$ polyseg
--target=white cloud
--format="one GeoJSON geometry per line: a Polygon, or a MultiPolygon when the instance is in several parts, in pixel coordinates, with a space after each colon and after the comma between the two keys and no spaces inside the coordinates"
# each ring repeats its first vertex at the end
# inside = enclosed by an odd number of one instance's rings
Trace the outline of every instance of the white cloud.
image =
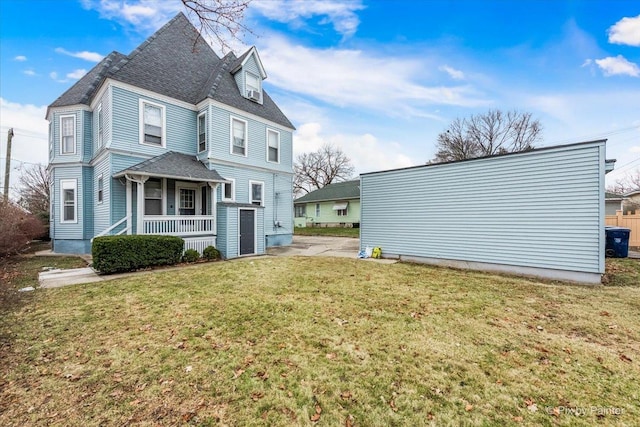
{"type": "Polygon", "coordinates": [[[620,75],[626,75],[634,77],[640,77],[640,67],[636,64],[628,61],[621,55],[614,57],[608,57],[601,59],[596,59],[595,63],[602,69],[605,76],[620,75]]]}
{"type": "Polygon", "coordinates": [[[609,43],[621,44],[635,46],[640,46],[640,15],[633,17],[627,17],[623,18],[608,29],[609,39],[609,43]]]}
{"type": "Polygon", "coordinates": [[[88,61],[93,62],[98,62],[102,60],[104,56],[98,53],[94,52],[85,51],[75,52],[67,51],[66,49],[58,47],[55,50],[56,53],[58,53],[78,58],[88,61]]]}
{"type": "Polygon", "coordinates": [[[326,143],[339,147],[351,160],[357,174],[367,172],[411,166],[415,163],[406,155],[402,154],[402,148],[399,144],[380,141],[374,136],[368,133],[359,135],[339,134],[328,135],[323,133],[322,124],[311,122],[300,126],[294,136],[294,156],[306,152],[316,151],[326,143]]]}
{"type": "Polygon", "coordinates": [[[64,83],[68,82],[68,79],[60,79],[57,72],[55,71],[53,71],[49,73],[49,77],[53,80],[59,83],[64,83]]]}
{"type": "Polygon", "coordinates": [[[87,70],[85,69],[77,69],[67,74],[66,75],[67,78],[76,80],[82,78],[87,72],[87,70]]]}
{"type": "Polygon", "coordinates": [[[81,2],[84,8],[98,11],[101,18],[118,21],[123,24],[127,24],[133,26],[136,30],[144,32],[157,30],[182,9],[182,4],[180,1],[148,0],[83,0],[81,2]]]}
{"type": "Polygon", "coordinates": [[[465,76],[463,72],[447,65],[445,65],[438,68],[440,69],[438,70],[446,72],[452,79],[457,80],[464,80],[465,76]]]}
{"type": "Polygon", "coordinates": [[[27,69],[23,71],[24,74],[30,76],[35,76],[37,75],[34,70],[30,69],[27,69]]]}
{"type": "Polygon", "coordinates": [[[16,61],[22,62],[27,61],[27,57],[23,55],[19,55],[14,58],[15,62],[16,61]]]}
{"type": "Polygon", "coordinates": [[[629,152],[634,153],[640,153],[640,145],[636,146],[634,146],[630,147],[629,152]]]}
{"type": "Polygon", "coordinates": [[[259,48],[264,61],[269,64],[268,71],[270,83],[284,90],[315,98],[339,107],[354,107],[367,110],[381,111],[389,115],[423,116],[425,107],[437,105],[474,106],[488,105],[488,101],[484,99],[469,85],[430,85],[420,82],[431,66],[422,58],[378,56],[359,50],[335,49],[316,49],[294,44],[280,36],[260,39],[265,44],[259,48]]]}
{"type": "MultiPolygon", "coordinates": [[[[10,186],[14,188],[18,185],[22,162],[47,164],[48,160],[48,123],[45,119],[46,106],[37,106],[29,104],[14,103],[0,97],[0,134],[6,136],[9,128],[14,128],[14,137],[12,143],[12,165],[10,186]]],[[[6,147],[3,139],[0,143],[3,157],[6,147]]],[[[2,161],[0,167],[4,173],[4,161],[2,161]]],[[[12,197],[16,196],[15,192],[11,192],[12,197]]]]}
{"type": "Polygon", "coordinates": [[[269,19],[284,23],[289,23],[299,27],[303,25],[303,20],[312,18],[316,16],[324,17],[319,24],[332,24],[335,31],[346,37],[352,36],[356,32],[360,22],[356,12],[365,8],[360,1],[347,1],[325,0],[320,1],[282,0],[272,0],[270,1],[258,1],[251,3],[250,7],[254,9],[269,19]]]}

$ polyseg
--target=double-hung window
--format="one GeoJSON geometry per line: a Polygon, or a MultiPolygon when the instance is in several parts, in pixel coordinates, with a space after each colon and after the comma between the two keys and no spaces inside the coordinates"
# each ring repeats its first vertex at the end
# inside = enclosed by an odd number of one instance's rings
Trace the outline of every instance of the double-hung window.
{"type": "Polygon", "coordinates": [[[247,156],[247,122],[236,118],[231,118],[231,153],[236,155],[247,156]]]}
{"type": "Polygon", "coordinates": [[[206,126],[206,113],[203,113],[198,116],[198,153],[202,152],[206,150],[206,135],[207,131],[206,126]]]}
{"type": "Polygon", "coordinates": [[[61,148],[61,154],[75,154],[76,145],[75,136],[75,116],[61,116],[60,119],[61,148]]]}
{"type": "Polygon", "coordinates": [[[144,184],[144,195],[145,199],[144,212],[145,215],[162,215],[162,180],[158,178],[149,178],[144,184]]]}
{"type": "Polygon", "coordinates": [[[251,99],[256,101],[261,102],[262,98],[261,86],[261,82],[260,78],[249,72],[245,72],[245,80],[247,92],[247,96],[251,99]]]}
{"type": "Polygon", "coordinates": [[[306,205],[302,204],[303,205],[295,205],[295,217],[305,217],[306,215],[306,205]]]}
{"type": "Polygon", "coordinates": [[[141,100],[141,143],[156,146],[164,146],[164,107],[160,105],[144,101],[141,100]]]}
{"type": "Polygon", "coordinates": [[[320,216],[320,204],[318,203],[316,203],[315,208],[315,216],[318,217],[320,216]]]}
{"type": "Polygon", "coordinates": [[[267,161],[270,162],[279,163],[280,159],[279,160],[280,146],[280,136],[279,132],[275,131],[276,130],[267,129],[267,161]]]}
{"type": "Polygon", "coordinates": [[[103,179],[103,175],[102,174],[98,176],[97,184],[98,188],[97,193],[97,201],[100,205],[103,201],[103,192],[104,188],[103,187],[104,183],[103,179]]]}
{"type": "Polygon", "coordinates": [[[61,223],[77,223],[77,180],[73,179],[64,179],[60,181],[61,193],[60,201],[61,211],[61,223]]]}
{"type": "Polygon", "coordinates": [[[264,186],[263,182],[255,181],[249,181],[250,189],[250,203],[256,205],[263,206],[264,196],[264,186]]]}
{"type": "Polygon", "coordinates": [[[229,182],[224,183],[222,189],[222,200],[225,201],[235,201],[235,180],[233,179],[228,179],[229,182]]]}

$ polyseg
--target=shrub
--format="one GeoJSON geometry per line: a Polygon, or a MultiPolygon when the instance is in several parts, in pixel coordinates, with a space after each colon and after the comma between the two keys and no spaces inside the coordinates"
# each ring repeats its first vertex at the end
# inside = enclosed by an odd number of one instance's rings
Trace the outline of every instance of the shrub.
{"type": "Polygon", "coordinates": [[[161,265],[172,265],[181,261],[184,243],[182,238],[174,236],[150,235],[122,235],[120,236],[103,236],[95,238],[92,245],[93,267],[101,273],[109,274],[118,272],[131,271],[147,267],[161,265]]]}
{"type": "Polygon", "coordinates": [[[27,212],[10,202],[5,202],[0,199],[0,257],[11,254],[15,254],[26,248],[31,240],[40,236],[44,233],[45,229],[41,221],[33,215],[27,212]]]}
{"type": "Polygon", "coordinates": [[[184,262],[186,262],[190,263],[198,261],[200,257],[200,255],[198,251],[194,249],[187,249],[184,254],[182,258],[184,262]]]}
{"type": "Polygon", "coordinates": [[[213,246],[207,246],[203,251],[203,257],[207,260],[216,260],[221,258],[221,255],[219,250],[213,246]]]}

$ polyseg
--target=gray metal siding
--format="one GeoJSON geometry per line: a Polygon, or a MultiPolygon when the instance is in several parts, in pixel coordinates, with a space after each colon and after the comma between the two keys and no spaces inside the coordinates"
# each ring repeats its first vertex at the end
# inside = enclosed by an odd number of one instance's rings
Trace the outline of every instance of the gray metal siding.
{"type": "Polygon", "coordinates": [[[604,174],[604,142],[592,143],[494,158],[361,175],[362,220],[361,225],[361,246],[381,246],[384,253],[392,254],[596,273],[603,273],[603,260],[601,246],[602,220],[604,213],[602,178],[604,174]]]}
{"type": "Polygon", "coordinates": [[[197,112],[183,107],[138,94],[118,87],[113,87],[112,108],[112,137],[111,148],[137,152],[155,156],[170,150],[195,155],[197,151],[197,127],[196,122],[197,112]],[[166,128],[166,139],[164,148],[140,144],[139,129],[139,99],[145,100],[165,106],[166,128]]]}

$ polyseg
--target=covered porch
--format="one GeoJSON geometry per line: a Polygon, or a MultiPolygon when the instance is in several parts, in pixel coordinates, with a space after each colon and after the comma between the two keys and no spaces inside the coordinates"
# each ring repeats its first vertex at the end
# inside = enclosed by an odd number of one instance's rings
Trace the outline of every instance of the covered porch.
{"type": "Polygon", "coordinates": [[[154,234],[179,236],[185,240],[185,250],[194,249],[201,253],[208,246],[217,246],[217,220],[216,216],[217,194],[217,186],[226,181],[214,170],[210,170],[193,156],[172,152],[168,152],[125,169],[115,174],[114,177],[125,183],[125,217],[100,234],[154,234]]]}

